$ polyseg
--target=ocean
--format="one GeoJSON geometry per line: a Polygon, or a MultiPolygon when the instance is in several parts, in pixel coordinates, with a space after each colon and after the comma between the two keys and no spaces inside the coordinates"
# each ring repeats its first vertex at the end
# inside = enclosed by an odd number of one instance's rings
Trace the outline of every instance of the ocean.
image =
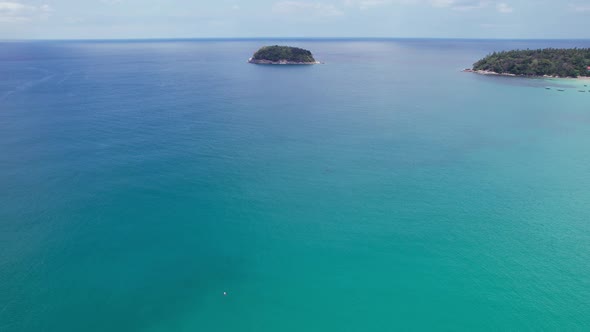
{"type": "Polygon", "coordinates": [[[590,47],[590,40],[307,39],[270,40],[49,41],[0,42],[0,332],[57,331],[407,331],[590,330],[590,102],[590,81],[530,79],[482,76],[460,71],[494,50],[550,47],[590,47]],[[283,44],[310,49],[322,66],[261,66],[246,63],[259,46],[283,44]]]}

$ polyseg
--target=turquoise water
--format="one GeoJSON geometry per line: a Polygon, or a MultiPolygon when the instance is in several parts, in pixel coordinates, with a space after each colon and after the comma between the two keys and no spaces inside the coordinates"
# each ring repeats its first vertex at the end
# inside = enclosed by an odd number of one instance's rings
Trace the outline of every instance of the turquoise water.
{"type": "Polygon", "coordinates": [[[550,81],[481,76],[459,72],[490,51],[517,48],[590,46],[588,41],[362,40],[210,41],[94,42],[20,42],[0,44],[0,331],[203,331],[590,330],[590,93],[577,92],[587,83],[569,80],[550,81]],[[269,67],[245,63],[258,46],[285,43],[310,49],[325,65],[269,67]]]}

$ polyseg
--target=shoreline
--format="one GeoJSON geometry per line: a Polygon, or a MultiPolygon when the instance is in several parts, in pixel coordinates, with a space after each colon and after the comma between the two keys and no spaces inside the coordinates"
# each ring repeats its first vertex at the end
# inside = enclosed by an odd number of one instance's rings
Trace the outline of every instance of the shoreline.
{"type": "Polygon", "coordinates": [[[247,62],[252,64],[273,65],[313,65],[320,64],[322,63],[318,61],[312,62],[297,62],[282,60],[279,61],[261,60],[250,58],[247,62]]]}
{"type": "Polygon", "coordinates": [[[467,68],[461,71],[463,72],[472,73],[480,75],[496,76],[513,77],[525,78],[542,79],[564,79],[571,80],[590,81],[590,76],[568,77],[563,77],[546,75],[540,76],[533,75],[531,76],[523,75],[519,75],[507,73],[499,73],[491,71],[481,70],[475,70],[467,68]]]}

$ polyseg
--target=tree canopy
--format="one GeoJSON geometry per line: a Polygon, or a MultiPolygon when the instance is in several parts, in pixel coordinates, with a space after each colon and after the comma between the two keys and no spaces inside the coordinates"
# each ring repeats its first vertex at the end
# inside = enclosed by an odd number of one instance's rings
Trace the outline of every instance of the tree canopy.
{"type": "Polygon", "coordinates": [[[275,45],[276,46],[269,46],[263,47],[254,54],[253,59],[258,60],[279,61],[283,60],[293,62],[316,62],[310,51],[301,48],[275,45]]]}
{"type": "Polygon", "coordinates": [[[589,76],[590,72],[588,68],[590,65],[590,48],[557,49],[551,48],[546,49],[528,50],[516,50],[497,52],[492,53],[475,63],[473,67],[474,70],[481,70],[490,71],[501,74],[512,74],[522,76],[542,76],[546,75],[550,76],[569,77],[589,76]]]}

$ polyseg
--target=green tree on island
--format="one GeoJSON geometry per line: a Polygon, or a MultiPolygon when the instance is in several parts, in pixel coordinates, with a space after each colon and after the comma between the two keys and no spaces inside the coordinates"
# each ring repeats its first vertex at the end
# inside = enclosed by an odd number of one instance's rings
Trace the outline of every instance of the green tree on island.
{"type": "Polygon", "coordinates": [[[307,50],[301,48],[275,45],[276,46],[269,46],[263,47],[256,52],[253,57],[254,60],[258,60],[279,61],[283,60],[291,62],[308,63],[316,62],[311,52],[307,50]]]}
{"type": "Polygon", "coordinates": [[[546,49],[528,50],[518,50],[495,52],[476,62],[473,67],[474,70],[490,71],[500,74],[511,74],[521,76],[544,76],[573,77],[586,76],[590,75],[589,67],[590,65],[590,48],[557,49],[551,48],[546,49]]]}

